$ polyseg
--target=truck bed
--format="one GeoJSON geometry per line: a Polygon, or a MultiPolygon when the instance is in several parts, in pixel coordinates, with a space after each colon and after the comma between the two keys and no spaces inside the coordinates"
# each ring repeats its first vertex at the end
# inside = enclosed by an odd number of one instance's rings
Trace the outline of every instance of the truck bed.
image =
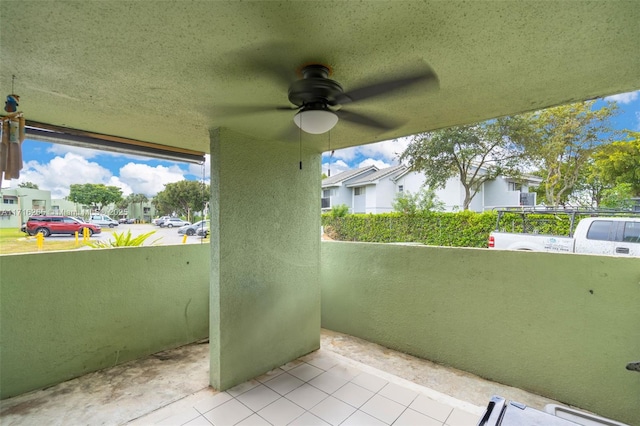
{"type": "Polygon", "coordinates": [[[494,244],[492,248],[506,250],[522,250],[535,251],[556,252],[573,253],[575,242],[573,238],[553,235],[518,233],[492,232],[491,235],[493,238],[494,244]]]}

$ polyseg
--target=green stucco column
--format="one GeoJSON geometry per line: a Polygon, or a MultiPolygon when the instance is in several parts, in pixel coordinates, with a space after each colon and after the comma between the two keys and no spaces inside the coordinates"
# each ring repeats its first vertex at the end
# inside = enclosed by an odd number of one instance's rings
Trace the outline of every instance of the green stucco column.
{"type": "Polygon", "coordinates": [[[318,348],[320,343],[320,299],[319,276],[320,242],[320,153],[302,149],[303,170],[299,169],[300,152],[297,144],[254,139],[225,129],[212,129],[211,134],[211,211],[210,382],[214,388],[223,390],[250,379],[318,348]]]}

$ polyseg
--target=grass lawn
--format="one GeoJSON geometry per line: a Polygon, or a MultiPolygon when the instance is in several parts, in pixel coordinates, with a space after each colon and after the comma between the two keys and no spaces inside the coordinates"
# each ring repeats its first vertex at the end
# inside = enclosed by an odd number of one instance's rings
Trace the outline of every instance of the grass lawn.
{"type": "Polygon", "coordinates": [[[74,237],[59,236],[44,238],[44,246],[42,250],[38,250],[35,236],[29,236],[15,227],[10,229],[0,229],[0,255],[18,253],[28,253],[42,251],[74,250],[88,245],[82,241],[81,236],[77,246],[74,237]]]}

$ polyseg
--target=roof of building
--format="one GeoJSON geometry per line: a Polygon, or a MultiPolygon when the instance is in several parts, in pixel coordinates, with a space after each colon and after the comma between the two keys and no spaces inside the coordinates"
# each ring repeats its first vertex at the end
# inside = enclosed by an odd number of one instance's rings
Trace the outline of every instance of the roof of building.
{"type": "Polygon", "coordinates": [[[401,173],[405,171],[407,167],[403,165],[398,165],[378,170],[378,171],[361,177],[348,183],[347,186],[351,187],[356,186],[361,186],[376,183],[379,179],[401,173]]]}
{"type": "Polygon", "coordinates": [[[337,186],[346,180],[354,178],[360,175],[369,171],[377,172],[378,168],[373,165],[345,171],[330,177],[328,177],[322,180],[322,187],[337,186]]]}

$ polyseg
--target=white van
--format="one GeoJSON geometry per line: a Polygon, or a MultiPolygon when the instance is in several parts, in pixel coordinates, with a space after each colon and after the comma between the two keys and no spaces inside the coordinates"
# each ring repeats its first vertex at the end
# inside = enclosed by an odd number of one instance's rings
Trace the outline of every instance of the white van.
{"type": "Polygon", "coordinates": [[[106,215],[98,214],[92,214],[90,217],[89,222],[94,224],[99,225],[102,227],[108,227],[112,228],[117,226],[119,225],[118,221],[115,220],[106,215]]]}

